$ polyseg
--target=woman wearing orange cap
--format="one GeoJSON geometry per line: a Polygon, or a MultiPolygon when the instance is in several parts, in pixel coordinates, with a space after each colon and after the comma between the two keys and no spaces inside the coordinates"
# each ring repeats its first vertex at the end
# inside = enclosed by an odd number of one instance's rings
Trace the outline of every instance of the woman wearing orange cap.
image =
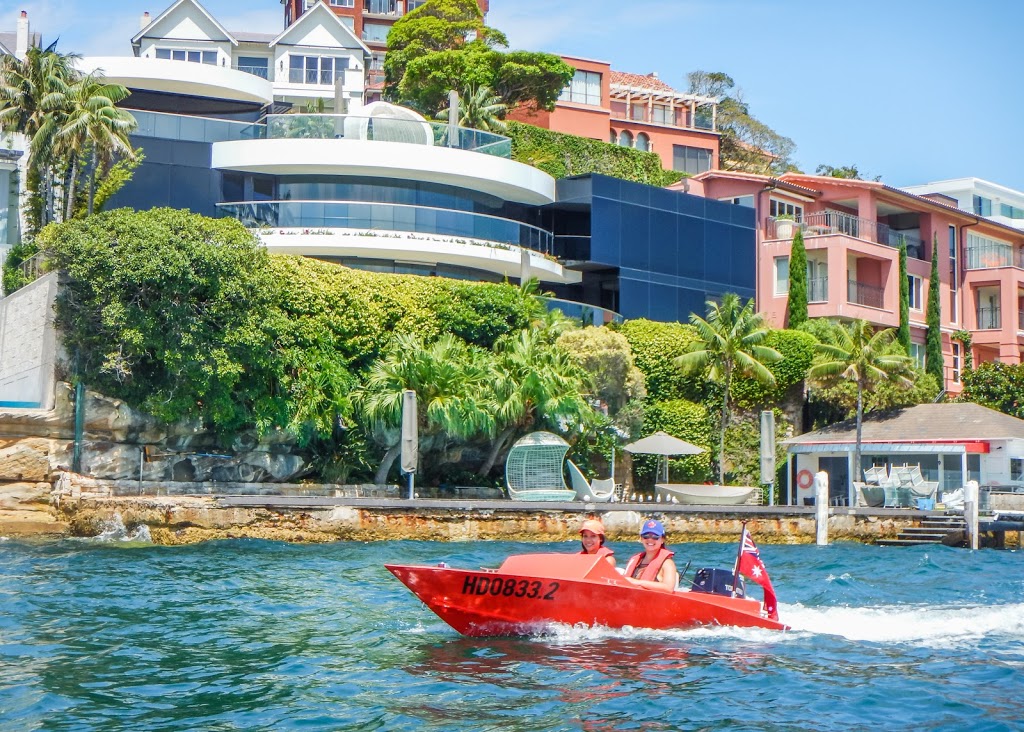
{"type": "Polygon", "coordinates": [[[665,539],[665,529],[659,520],[649,519],[641,527],[640,536],[644,551],[634,556],[629,560],[625,573],[627,580],[635,585],[666,592],[674,592],[679,580],[678,570],[672,558],[675,554],[667,549],[665,539]]]}
{"type": "Polygon", "coordinates": [[[604,545],[605,541],[605,532],[603,524],[600,520],[592,519],[584,522],[580,530],[582,546],[581,554],[591,554],[605,557],[613,568],[616,564],[612,550],[604,545]]]}

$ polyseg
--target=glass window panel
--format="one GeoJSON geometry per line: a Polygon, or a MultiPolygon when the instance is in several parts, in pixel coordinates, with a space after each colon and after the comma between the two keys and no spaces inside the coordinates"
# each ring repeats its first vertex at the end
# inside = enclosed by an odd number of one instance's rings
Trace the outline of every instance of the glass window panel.
{"type": "Polygon", "coordinates": [[[155,53],[157,59],[171,59],[171,49],[162,49],[158,48],[155,53]]]}
{"type": "Polygon", "coordinates": [[[779,295],[788,294],[789,288],[789,256],[785,257],[776,257],[774,261],[775,263],[775,294],[779,295]]]}

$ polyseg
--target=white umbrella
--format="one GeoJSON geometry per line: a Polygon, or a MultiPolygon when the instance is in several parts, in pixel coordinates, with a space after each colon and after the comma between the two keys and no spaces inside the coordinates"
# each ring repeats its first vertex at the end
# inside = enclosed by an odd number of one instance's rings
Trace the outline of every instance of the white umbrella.
{"type": "MultiPolygon", "coordinates": [[[[653,454],[666,457],[676,455],[688,455],[704,453],[705,449],[668,434],[662,431],[657,432],[627,445],[623,448],[631,453],[644,454],[653,454]]],[[[666,459],[665,464],[665,480],[668,481],[668,464],[666,459]]]]}

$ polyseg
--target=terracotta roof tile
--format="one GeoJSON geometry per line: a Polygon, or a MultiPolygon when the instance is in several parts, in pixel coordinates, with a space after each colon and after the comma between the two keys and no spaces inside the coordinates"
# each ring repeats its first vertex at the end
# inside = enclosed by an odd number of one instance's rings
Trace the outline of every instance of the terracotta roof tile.
{"type": "Polygon", "coordinates": [[[610,83],[633,87],[639,89],[649,89],[670,92],[677,92],[674,88],[662,81],[654,74],[644,75],[612,70],[610,73],[610,83]]]}

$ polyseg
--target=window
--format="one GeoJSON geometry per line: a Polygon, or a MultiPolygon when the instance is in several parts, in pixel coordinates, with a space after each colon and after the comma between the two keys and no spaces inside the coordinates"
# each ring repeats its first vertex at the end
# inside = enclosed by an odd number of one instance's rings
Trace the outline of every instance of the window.
{"type": "Polygon", "coordinates": [[[925,366],[925,359],[926,349],[924,344],[916,343],[912,342],[910,345],[910,351],[908,355],[912,358],[916,367],[923,369],[925,366]]]}
{"type": "Polygon", "coordinates": [[[1007,204],[1000,204],[1000,215],[1007,218],[1016,219],[1024,219],[1024,208],[1015,207],[1007,204]]]}
{"type": "Polygon", "coordinates": [[[954,323],[958,323],[958,243],[957,230],[956,226],[951,225],[948,227],[949,247],[950,275],[950,320],[954,323]]]}
{"type": "Polygon", "coordinates": [[[732,198],[718,199],[724,202],[747,207],[754,208],[755,204],[753,195],[747,195],[732,198]]]}
{"type": "Polygon", "coordinates": [[[577,70],[569,85],[561,93],[558,100],[598,106],[601,104],[601,73],[577,70]]]}
{"type": "Polygon", "coordinates": [[[992,202],[990,199],[977,195],[973,195],[973,211],[976,215],[985,216],[991,216],[992,212],[992,202]]]}
{"type": "Polygon", "coordinates": [[[620,133],[618,140],[618,145],[626,147],[633,147],[633,139],[632,134],[628,131],[625,130],[620,133]]]}
{"type": "Polygon", "coordinates": [[[364,0],[364,6],[367,13],[374,14],[392,14],[396,13],[396,0],[364,0]]]}
{"type": "Polygon", "coordinates": [[[329,4],[333,7],[354,7],[354,0],[329,0],[329,4]]]}
{"type": "Polygon", "coordinates": [[[952,342],[952,380],[955,384],[960,382],[961,354],[961,344],[958,342],[952,342]]]}
{"type": "Polygon", "coordinates": [[[774,198],[770,200],[769,215],[775,218],[785,216],[791,217],[797,221],[801,221],[803,216],[803,206],[774,198]]]}
{"type": "Polygon", "coordinates": [[[297,84],[330,85],[334,83],[336,77],[342,77],[348,63],[348,58],[340,58],[289,54],[289,83],[297,84]]]}
{"type": "Polygon", "coordinates": [[[265,58],[257,57],[239,56],[237,62],[237,69],[264,79],[268,79],[269,67],[269,59],[265,58]]]}
{"type": "Polygon", "coordinates": [[[775,280],[775,295],[787,295],[789,291],[789,256],[774,258],[775,280]]]}
{"type": "Polygon", "coordinates": [[[391,26],[383,23],[363,23],[362,40],[373,42],[385,43],[391,26]]]}
{"type": "Polygon", "coordinates": [[[613,128],[610,132],[610,136],[609,141],[612,144],[618,144],[618,134],[613,128]]]}
{"type": "Polygon", "coordinates": [[[652,117],[651,122],[659,124],[664,124],[668,125],[673,124],[674,120],[670,109],[667,105],[657,104],[652,105],[652,117]]]}
{"type": "Polygon", "coordinates": [[[1010,458],[1010,480],[1014,482],[1024,482],[1024,458],[1010,458]]]}
{"type": "Polygon", "coordinates": [[[161,59],[166,59],[199,63],[210,65],[217,65],[217,51],[206,51],[179,49],[156,48],[156,58],[161,59]]]}
{"type": "Polygon", "coordinates": [[[922,285],[923,281],[922,278],[914,275],[908,275],[908,300],[910,309],[919,311],[923,310],[922,285]]]}
{"type": "Polygon", "coordinates": [[[646,105],[639,103],[633,103],[630,108],[630,120],[643,122],[646,121],[646,115],[647,109],[646,105]]]}
{"type": "Polygon", "coordinates": [[[673,170],[689,173],[691,176],[711,169],[711,151],[707,149],[678,145],[673,145],[673,170]]]}
{"type": "Polygon", "coordinates": [[[644,133],[639,133],[636,138],[635,147],[637,150],[646,151],[650,151],[650,140],[648,136],[644,133]]]}
{"type": "Polygon", "coordinates": [[[406,7],[406,11],[407,13],[412,11],[424,4],[427,0],[407,0],[406,7]]]}
{"type": "Polygon", "coordinates": [[[371,56],[369,71],[384,71],[384,64],[385,54],[380,52],[373,52],[371,56]]]}

